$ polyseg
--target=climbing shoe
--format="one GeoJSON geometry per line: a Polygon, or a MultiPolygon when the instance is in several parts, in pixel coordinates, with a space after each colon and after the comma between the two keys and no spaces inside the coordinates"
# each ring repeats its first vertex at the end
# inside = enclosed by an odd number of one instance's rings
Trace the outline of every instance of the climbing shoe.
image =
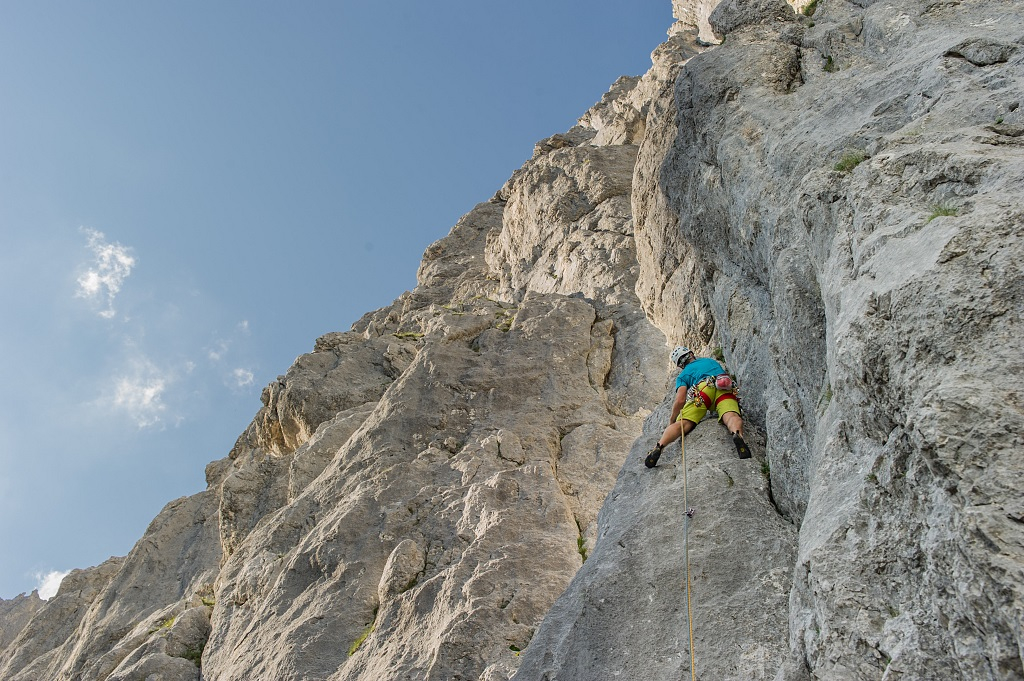
{"type": "Polygon", "coordinates": [[[743,439],[738,433],[734,433],[732,437],[735,446],[740,459],[747,459],[751,457],[750,451],[747,445],[743,439]]]}
{"type": "Polygon", "coordinates": [[[648,453],[644,461],[646,467],[651,468],[655,467],[661,455],[663,447],[658,445],[648,453]]]}

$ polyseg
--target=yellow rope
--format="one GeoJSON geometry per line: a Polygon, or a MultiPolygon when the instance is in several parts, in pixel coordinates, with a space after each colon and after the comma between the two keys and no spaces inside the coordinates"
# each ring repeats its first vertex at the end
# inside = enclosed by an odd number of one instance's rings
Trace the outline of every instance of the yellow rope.
{"type": "Polygon", "coordinates": [[[691,598],[691,586],[690,567],[688,549],[688,533],[690,516],[687,501],[687,484],[685,450],[685,433],[680,439],[682,459],[683,486],[684,532],[684,550],[686,566],[686,592],[690,650],[690,665],[692,681],[696,681],[694,645],[691,598]]]}

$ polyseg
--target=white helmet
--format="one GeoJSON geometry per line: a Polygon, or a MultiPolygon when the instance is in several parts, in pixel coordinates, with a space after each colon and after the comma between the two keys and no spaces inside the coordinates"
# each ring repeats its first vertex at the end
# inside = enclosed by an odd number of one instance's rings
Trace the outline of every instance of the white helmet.
{"type": "Polygon", "coordinates": [[[677,346],[672,352],[670,356],[672,363],[677,366],[680,366],[680,361],[687,356],[693,354],[689,348],[685,346],[677,346]]]}

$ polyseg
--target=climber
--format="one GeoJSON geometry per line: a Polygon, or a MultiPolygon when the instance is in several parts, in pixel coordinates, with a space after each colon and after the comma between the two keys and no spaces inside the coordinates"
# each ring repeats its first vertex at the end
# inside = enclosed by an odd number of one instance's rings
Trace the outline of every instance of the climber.
{"type": "Polygon", "coordinates": [[[743,438],[743,423],[731,378],[717,361],[709,358],[697,358],[688,347],[680,346],[671,351],[670,360],[681,370],[676,379],[676,393],[669,424],[654,448],[646,455],[645,464],[649,469],[656,466],[664,447],[690,432],[703,418],[709,409],[714,409],[719,414],[719,420],[729,429],[740,459],[745,459],[751,456],[749,449],[743,438]]]}

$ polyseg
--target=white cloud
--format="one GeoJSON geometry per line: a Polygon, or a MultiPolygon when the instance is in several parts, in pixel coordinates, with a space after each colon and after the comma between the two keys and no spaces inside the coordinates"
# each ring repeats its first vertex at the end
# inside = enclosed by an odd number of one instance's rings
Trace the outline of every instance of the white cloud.
{"type": "Polygon", "coordinates": [[[219,338],[213,343],[211,347],[206,348],[207,358],[212,362],[219,362],[225,358],[232,349],[233,345],[242,337],[246,337],[250,335],[249,321],[244,320],[237,324],[232,338],[227,339],[219,338]]]}
{"type": "Polygon", "coordinates": [[[214,362],[220,361],[227,353],[231,344],[229,341],[222,340],[218,340],[214,348],[207,349],[207,354],[209,359],[214,362]]]}
{"type": "Polygon", "coordinates": [[[121,288],[124,281],[130,274],[136,263],[130,249],[118,243],[107,243],[104,233],[88,228],[82,228],[88,239],[88,245],[94,256],[94,260],[78,278],[78,290],[75,296],[106,305],[99,313],[104,318],[113,318],[116,314],[113,303],[121,288]]]}
{"type": "Polygon", "coordinates": [[[162,398],[167,386],[166,380],[159,377],[148,377],[133,376],[122,377],[117,380],[113,402],[114,406],[129,413],[140,428],[157,425],[161,420],[162,413],[166,408],[162,398]]]}
{"type": "Polygon", "coordinates": [[[101,399],[99,403],[110,409],[127,414],[140,429],[162,425],[167,414],[167,407],[165,397],[170,387],[177,379],[173,371],[162,370],[144,357],[138,357],[131,361],[128,369],[115,376],[111,387],[101,399]]]}
{"type": "Polygon", "coordinates": [[[256,380],[252,371],[244,368],[237,368],[233,371],[232,375],[235,381],[235,386],[238,388],[245,388],[253,385],[256,380]]]}
{"type": "Polygon", "coordinates": [[[51,598],[56,594],[63,579],[68,575],[70,571],[58,572],[60,571],[51,571],[47,573],[36,573],[35,576],[37,583],[36,589],[40,598],[47,600],[51,598]]]}

